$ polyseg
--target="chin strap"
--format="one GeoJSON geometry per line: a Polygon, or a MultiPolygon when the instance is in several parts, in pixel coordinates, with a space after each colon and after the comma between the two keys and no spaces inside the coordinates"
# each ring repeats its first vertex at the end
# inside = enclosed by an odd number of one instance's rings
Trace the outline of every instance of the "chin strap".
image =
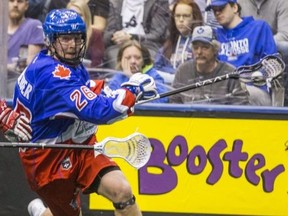
{"type": "Polygon", "coordinates": [[[131,198],[125,202],[113,203],[114,208],[119,210],[123,210],[124,209],[128,206],[130,205],[134,205],[136,200],[135,196],[133,194],[132,198],[131,198]]]}

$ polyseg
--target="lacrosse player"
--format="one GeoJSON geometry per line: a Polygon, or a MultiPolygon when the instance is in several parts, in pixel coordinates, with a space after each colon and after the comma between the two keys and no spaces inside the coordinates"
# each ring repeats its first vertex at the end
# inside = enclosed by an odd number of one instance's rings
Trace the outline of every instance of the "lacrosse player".
{"type": "MultiPolygon", "coordinates": [[[[43,25],[47,49],[41,51],[32,62],[20,76],[15,87],[14,105],[16,110],[26,114],[30,120],[33,131],[32,142],[37,143],[57,144],[57,143],[93,145],[97,142],[95,135],[98,124],[108,124],[127,117],[133,113],[135,102],[157,93],[154,79],[145,74],[138,73],[130,77],[127,82],[122,84],[121,88],[114,91],[106,91],[103,87],[104,81],[91,81],[87,71],[81,62],[86,48],[86,26],[80,15],[72,10],[60,9],[50,11],[47,15],[43,25]]],[[[49,208],[54,216],[76,216],[81,215],[80,202],[80,192],[85,194],[96,193],[105,197],[112,202],[115,209],[115,215],[128,216],[137,216],[142,215],[135,201],[135,197],[128,182],[118,166],[114,161],[102,154],[95,156],[92,150],[52,149],[45,149],[29,148],[19,153],[31,189],[35,191],[49,208]]],[[[30,215],[40,214],[34,213],[32,205],[30,215]]]]}

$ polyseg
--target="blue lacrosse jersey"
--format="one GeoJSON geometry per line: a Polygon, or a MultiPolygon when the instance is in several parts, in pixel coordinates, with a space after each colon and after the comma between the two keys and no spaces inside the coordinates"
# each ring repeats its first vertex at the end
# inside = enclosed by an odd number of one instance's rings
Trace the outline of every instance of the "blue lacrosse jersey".
{"type": "Polygon", "coordinates": [[[242,17],[243,21],[234,28],[230,29],[224,28],[217,28],[216,33],[217,39],[221,44],[221,48],[218,56],[220,61],[228,62],[237,67],[245,65],[249,65],[253,64],[257,62],[267,55],[277,53],[277,49],[270,26],[266,22],[262,20],[254,20],[254,18],[250,16],[251,17],[242,17]]]}
{"type": "Polygon", "coordinates": [[[62,63],[47,54],[47,50],[43,50],[37,55],[33,61],[23,72],[18,79],[15,88],[13,103],[15,110],[25,114],[30,119],[33,132],[32,142],[59,143],[71,140],[75,143],[79,143],[83,142],[90,136],[96,132],[97,124],[106,124],[127,117],[127,113],[121,104],[115,102],[120,95],[108,96],[100,94],[97,95],[90,90],[90,79],[88,73],[82,64],[75,67],[62,63]]]}

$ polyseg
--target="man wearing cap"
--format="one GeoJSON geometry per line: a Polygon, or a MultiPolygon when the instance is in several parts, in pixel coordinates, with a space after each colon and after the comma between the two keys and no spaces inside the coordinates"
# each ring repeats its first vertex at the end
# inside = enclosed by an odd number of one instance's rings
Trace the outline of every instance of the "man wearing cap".
{"type": "MultiPolygon", "coordinates": [[[[215,38],[213,30],[210,26],[199,26],[194,29],[192,37],[192,51],[194,56],[194,60],[187,61],[179,66],[175,75],[175,78],[172,85],[174,88],[178,88],[200,81],[229,73],[234,71],[235,67],[228,63],[222,62],[217,60],[219,47],[219,43],[215,38]]],[[[170,97],[170,103],[186,103],[231,104],[244,105],[248,104],[248,93],[241,85],[240,81],[236,79],[229,79],[224,81],[201,87],[179,94],[174,95],[170,97]]]]}
{"type": "MultiPolygon", "coordinates": [[[[257,62],[267,55],[277,53],[277,49],[270,26],[264,20],[256,20],[251,16],[245,17],[241,17],[241,8],[237,1],[238,0],[211,0],[211,4],[207,6],[206,10],[213,10],[216,19],[223,28],[217,28],[216,31],[217,38],[221,45],[219,56],[219,60],[230,63],[237,67],[244,65],[250,65],[257,62]]],[[[260,99],[259,90],[260,89],[266,92],[266,101],[254,101],[252,105],[262,105],[271,106],[270,88],[269,90],[266,85],[255,87],[251,85],[247,87],[252,98],[260,99]]]]}
{"type": "Polygon", "coordinates": [[[244,65],[250,65],[259,61],[260,59],[269,54],[274,54],[278,52],[276,46],[271,29],[267,22],[260,20],[254,20],[253,16],[245,17],[240,17],[241,10],[241,6],[237,3],[237,0],[212,0],[210,5],[205,10],[213,10],[215,17],[219,24],[224,28],[217,28],[216,33],[218,41],[221,43],[221,49],[219,55],[219,59],[232,64],[237,67],[244,65]]]}
{"type": "Polygon", "coordinates": [[[244,16],[252,16],[256,19],[264,20],[268,23],[272,30],[274,39],[279,52],[280,52],[284,61],[286,65],[286,68],[284,72],[284,77],[286,77],[286,80],[284,80],[285,90],[286,91],[285,96],[284,106],[288,106],[288,65],[288,21],[287,23],[288,17],[288,0],[238,0],[238,2],[241,6],[242,9],[240,13],[244,16]]]}

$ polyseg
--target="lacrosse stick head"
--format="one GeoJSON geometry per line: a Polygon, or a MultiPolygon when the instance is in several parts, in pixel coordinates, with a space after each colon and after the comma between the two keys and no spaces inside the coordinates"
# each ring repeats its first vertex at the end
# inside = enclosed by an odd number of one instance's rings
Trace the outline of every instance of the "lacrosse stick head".
{"type": "Polygon", "coordinates": [[[109,157],[115,157],[122,158],[128,162],[131,165],[137,169],[141,168],[142,167],[147,163],[150,158],[151,152],[152,150],[150,142],[148,138],[142,134],[137,132],[134,133],[124,138],[108,138],[103,141],[102,153],[109,157]]]}
{"type": "Polygon", "coordinates": [[[258,62],[252,65],[246,66],[241,66],[236,69],[236,70],[239,74],[241,81],[246,82],[252,82],[257,84],[266,83],[267,80],[271,80],[275,79],[280,76],[283,72],[285,68],[285,64],[283,60],[277,55],[268,55],[262,59],[258,62]]]}

